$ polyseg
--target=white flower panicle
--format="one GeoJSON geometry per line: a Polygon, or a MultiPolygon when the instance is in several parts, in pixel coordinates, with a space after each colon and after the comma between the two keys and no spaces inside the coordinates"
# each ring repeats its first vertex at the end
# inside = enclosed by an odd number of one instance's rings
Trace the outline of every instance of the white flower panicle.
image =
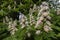
{"type": "Polygon", "coordinates": [[[29,13],[30,21],[30,25],[31,25],[35,24],[35,20],[33,14],[35,8],[33,9],[30,8],[29,13]]]}
{"type": "Polygon", "coordinates": [[[47,2],[42,2],[41,7],[40,5],[41,10],[40,8],[38,15],[37,16],[37,22],[35,26],[36,29],[40,23],[41,24],[45,18],[43,17],[47,17],[49,15],[49,11],[47,10],[49,10],[49,6],[47,2]]]}
{"type": "Polygon", "coordinates": [[[47,2],[42,2],[41,6],[40,4],[40,8],[41,8],[39,12],[44,12],[45,9],[47,11],[49,8],[49,6],[47,2]]]}
{"type": "MultiPolygon", "coordinates": [[[[38,28],[39,25],[43,23],[44,19],[46,19],[46,22],[48,25],[43,25],[43,28],[45,32],[49,32],[50,30],[52,30],[50,26],[51,26],[51,23],[47,20],[47,18],[50,20],[52,18],[49,16],[50,13],[49,13],[49,6],[47,2],[42,2],[41,6],[39,7],[39,6],[36,6],[36,4],[35,3],[33,8],[30,8],[30,10],[29,10],[29,18],[26,17],[23,13],[20,12],[19,14],[19,23],[21,26],[22,29],[25,28],[26,26],[31,26],[34,25],[35,28],[38,28]],[[33,13],[37,10],[38,12],[36,19],[34,18],[35,16],[33,16],[33,13]],[[28,19],[30,19],[28,20],[28,19]],[[36,20],[37,19],[37,21],[36,20]],[[29,25],[29,24],[31,24],[29,25]],[[34,25],[35,24],[35,25],[34,25]],[[48,25],[49,25],[49,26],[48,25]]],[[[14,35],[16,30],[17,31],[18,29],[16,28],[17,23],[16,20],[12,22],[12,18],[11,21],[9,22],[8,30],[10,31],[11,35],[14,35]]],[[[41,32],[40,30],[36,30],[36,34],[39,35],[41,32]]],[[[27,35],[29,37],[32,35],[30,33],[27,33],[27,35]]],[[[6,19],[8,22],[9,20],[7,20],[8,18],[7,16],[6,19]]],[[[22,5],[22,4],[21,4],[22,5]]],[[[29,28],[30,29],[30,28],[29,28]]]]}
{"type": "Polygon", "coordinates": [[[13,23],[12,21],[9,22],[8,31],[10,31],[11,35],[14,35],[15,33],[18,29],[16,28],[17,22],[16,24],[16,19],[13,23]]]}

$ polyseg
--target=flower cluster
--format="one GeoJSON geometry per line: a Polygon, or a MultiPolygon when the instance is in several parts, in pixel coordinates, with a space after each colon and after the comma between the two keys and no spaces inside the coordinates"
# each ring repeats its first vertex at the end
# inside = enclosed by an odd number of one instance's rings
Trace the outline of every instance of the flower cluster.
{"type": "Polygon", "coordinates": [[[18,29],[16,28],[16,24],[17,26],[16,19],[14,22],[10,21],[8,27],[8,31],[10,31],[11,35],[14,35],[15,33],[18,29]]]}
{"type": "MultiPolygon", "coordinates": [[[[43,3],[39,6],[35,6],[37,5],[35,3],[32,9],[31,7],[29,11],[28,17],[24,15],[24,14],[20,12],[19,15],[19,24],[22,29],[26,27],[28,27],[29,29],[29,27],[34,25],[34,27],[35,29],[40,27],[41,24],[44,23],[45,20],[46,25],[43,25],[42,29],[43,28],[45,32],[48,32],[53,29],[50,27],[51,25],[50,21],[48,21],[52,18],[48,15],[50,14],[49,11],[49,6],[47,2],[41,2],[43,3]],[[33,16],[34,12],[35,12],[38,11],[36,18],[36,20],[34,14],[33,16]],[[49,20],[47,20],[48,18],[49,20]]],[[[17,22],[15,19],[12,23],[12,19],[10,19],[7,17],[6,16],[6,21],[8,25],[8,31],[10,31],[11,35],[14,35],[15,33],[15,31],[19,30],[16,28],[17,22]],[[10,21],[9,22],[9,20],[10,20],[10,21]]],[[[37,30],[36,33],[38,35],[43,32],[41,30],[37,30]]],[[[28,37],[30,37],[32,35],[29,33],[27,33],[28,37]]],[[[8,7],[10,10],[10,5],[8,7]]],[[[5,24],[5,21],[4,22],[5,24]]]]}
{"type": "MultiPolygon", "coordinates": [[[[50,27],[51,25],[50,21],[47,20],[48,19],[50,20],[52,18],[49,16],[50,13],[49,13],[49,6],[47,2],[42,2],[42,4],[40,6],[37,6],[34,4],[34,7],[33,8],[30,8],[30,10],[29,10],[29,18],[28,18],[24,14],[20,13],[20,15],[19,15],[19,22],[22,28],[26,27],[26,23],[27,23],[27,25],[31,26],[32,25],[35,24],[35,26],[33,27],[38,28],[39,25],[42,24],[44,20],[45,20],[46,25],[43,26],[44,31],[48,32],[49,30],[53,30],[50,27]],[[38,13],[36,19],[38,19],[36,20],[34,19],[33,13],[36,12],[36,10],[38,10],[38,13]],[[30,20],[28,21],[28,19],[30,20]],[[50,25],[48,26],[48,25],[50,25]],[[46,19],[46,20],[45,19],[46,19]],[[30,25],[29,24],[30,24],[30,25]]],[[[40,31],[36,31],[36,34],[40,33],[40,31]]],[[[30,34],[29,35],[30,35],[30,34]]]]}
{"type": "Polygon", "coordinates": [[[11,34],[12,35],[16,34],[14,33],[19,29],[16,28],[17,24],[17,20],[15,20],[13,21],[11,17],[10,19],[6,16],[7,17],[3,18],[3,23],[7,24],[8,26],[8,30],[11,34]]]}

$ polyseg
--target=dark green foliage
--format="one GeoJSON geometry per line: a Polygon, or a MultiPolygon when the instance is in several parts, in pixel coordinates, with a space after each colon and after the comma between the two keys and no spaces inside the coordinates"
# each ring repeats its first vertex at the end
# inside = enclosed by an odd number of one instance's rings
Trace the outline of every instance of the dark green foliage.
{"type": "Polygon", "coordinates": [[[4,38],[8,37],[10,34],[9,30],[8,32],[7,29],[7,25],[2,23],[0,23],[0,39],[2,40],[4,38]]]}
{"type": "MultiPolygon", "coordinates": [[[[33,8],[33,6],[35,4],[37,5],[40,6],[41,3],[44,1],[46,1],[46,0],[0,0],[0,40],[59,40],[60,39],[60,15],[57,15],[55,9],[52,8],[50,9],[50,15],[52,18],[51,20],[49,20],[52,23],[51,27],[54,30],[49,32],[48,34],[47,32],[44,31],[42,27],[43,27],[43,25],[40,25],[40,27],[36,29],[34,28],[34,25],[33,26],[29,26],[28,27],[26,26],[26,28],[22,29],[20,28],[21,26],[19,25],[19,23],[18,23],[17,28],[18,28],[18,31],[15,33],[15,35],[12,35],[10,34],[10,31],[8,31],[7,27],[8,27],[8,25],[4,23],[3,23],[3,18],[5,18],[5,16],[8,16],[9,18],[12,18],[13,20],[18,19],[17,15],[19,15],[19,12],[22,12],[25,15],[28,16],[29,10],[30,8],[33,8]],[[42,32],[41,34],[38,35],[35,34],[36,30],[41,30],[42,32]],[[31,33],[31,37],[28,37],[27,34],[29,32],[31,33]],[[12,7],[9,9],[8,6],[12,7]],[[29,28],[28,30],[27,28],[29,28]],[[15,2],[17,2],[15,3],[15,2]]],[[[37,16],[37,12],[34,12],[35,14],[32,15],[35,17],[37,16]]],[[[36,18],[35,18],[36,19],[36,18]]]]}

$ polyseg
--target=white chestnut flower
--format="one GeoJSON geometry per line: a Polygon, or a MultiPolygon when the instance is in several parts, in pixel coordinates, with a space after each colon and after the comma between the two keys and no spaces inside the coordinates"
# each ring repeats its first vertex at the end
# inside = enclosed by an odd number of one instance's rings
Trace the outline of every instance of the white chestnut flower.
{"type": "Polygon", "coordinates": [[[41,15],[45,17],[49,15],[49,12],[45,12],[41,15]]]}
{"type": "Polygon", "coordinates": [[[49,11],[47,10],[50,8],[46,6],[45,8],[44,6],[40,9],[45,10],[49,11]]]}
{"type": "Polygon", "coordinates": [[[40,30],[36,30],[36,34],[38,35],[42,32],[40,30]]]}
{"type": "Polygon", "coordinates": [[[11,35],[14,35],[15,33],[18,29],[13,25],[11,27],[11,32],[10,30],[11,35]]]}
{"type": "Polygon", "coordinates": [[[3,17],[3,23],[6,23],[5,19],[3,17]]]}
{"type": "Polygon", "coordinates": [[[48,6],[48,3],[46,2],[42,2],[42,5],[48,6]]]}
{"type": "Polygon", "coordinates": [[[31,35],[31,33],[27,33],[27,36],[30,37],[31,35]]]}
{"type": "Polygon", "coordinates": [[[22,29],[25,28],[25,24],[22,24],[21,27],[22,29]]]}
{"type": "Polygon", "coordinates": [[[17,21],[16,19],[13,23],[16,27],[17,24],[17,21]]]}
{"type": "Polygon", "coordinates": [[[60,9],[57,9],[57,15],[60,15],[60,9]]]}
{"type": "Polygon", "coordinates": [[[39,25],[40,24],[43,22],[39,21],[38,21],[35,26],[36,29],[39,25]]]}
{"type": "Polygon", "coordinates": [[[43,9],[39,10],[39,12],[37,16],[37,21],[39,19],[41,15],[43,10],[41,10],[43,9]]]}
{"type": "Polygon", "coordinates": [[[34,11],[30,8],[29,13],[29,17],[30,23],[29,21],[30,25],[31,25],[35,24],[35,20],[33,14],[34,11]]]}
{"type": "Polygon", "coordinates": [[[11,21],[7,24],[12,25],[12,21],[11,21]]]}
{"type": "Polygon", "coordinates": [[[45,32],[48,32],[52,30],[51,27],[50,27],[47,25],[46,25],[43,27],[45,32]]]}
{"type": "Polygon", "coordinates": [[[13,21],[10,21],[8,27],[8,31],[10,31],[11,35],[14,35],[15,33],[18,29],[16,27],[17,24],[16,21],[12,22],[13,21]]]}
{"type": "Polygon", "coordinates": [[[8,26],[8,31],[10,31],[12,27],[12,25],[10,23],[8,26]]]}
{"type": "Polygon", "coordinates": [[[12,29],[11,30],[12,26],[12,22],[10,21],[8,24],[8,31],[11,31],[12,29]]]}
{"type": "Polygon", "coordinates": [[[10,30],[11,35],[14,35],[15,33],[18,29],[16,28],[12,28],[11,32],[10,30]]]}
{"type": "Polygon", "coordinates": [[[34,4],[33,11],[37,10],[36,9],[36,4],[34,4]]]}
{"type": "Polygon", "coordinates": [[[42,21],[44,18],[42,15],[39,20],[42,21]]]}
{"type": "Polygon", "coordinates": [[[45,22],[50,26],[51,26],[51,23],[48,21],[45,22]]]}
{"type": "Polygon", "coordinates": [[[29,22],[27,20],[25,23],[26,26],[29,26],[29,22]]]}
{"type": "Polygon", "coordinates": [[[51,17],[49,16],[45,17],[50,20],[51,20],[51,17]]]}
{"type": "Polygon", "coordinates": [[[10,30],[11,35],[12,35],[16,34],[14,33],[19,29],[15,28],[14,29],[13,28],[11,32],[10,30]]]}
{"type": "Polygon", "coordinates": [[[5,18],[6,22],[9,22],[9,18],[6,16],[5,18]]]}
{"type": "Polygon", "coordinates": [[[8,4],[8,9],[11,10],[11,6],[9,5],[8,4]]]}
{"type": "Polygon", "coordinates": [[[10,30],[11,35],[15,35],[13,34],[15,33],[13,29],[11,32],[10,30]]]}

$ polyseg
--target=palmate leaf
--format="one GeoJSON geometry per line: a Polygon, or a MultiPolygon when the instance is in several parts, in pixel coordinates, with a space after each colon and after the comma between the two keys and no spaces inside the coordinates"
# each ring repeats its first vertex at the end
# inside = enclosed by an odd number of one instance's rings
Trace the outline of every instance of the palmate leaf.
{"type": "Polygon", "coordinates": [[[18,40],[14,37],[16,36],[9,36],[9,37],[2,39],[5,40],[18,40]]]}
{"type": "Polygon", "coordinates": [[[2,2],[2,3],[1,7],[5,7],[8,3],[9,2],[3,1],[2,2]]]}
{"type": "Polygon", "coordinates": [[[60,38],[60,34],[59,32],[56,36],[60,38]]]}
{"type": "Polygon", "coordinates": [[[10,35],[8,30],[7,29],[7,25],[6,24],[0,23],[0,38],[1,40],[9,36],[10,35]]]}
{"type": "Polygon", "coordinates": [[[25,39],[26,29],[20,29],[15,33],[16,34],[3,39],[4,40],[25,40],[24,37],[25,39]]]}
{"type": "Polygon", "coordinates": [[[17,40],[24,40],[26,32],[26,29],[19,29],[16,33],[15,35],[17,40]]]}
{"type": "Polygon", "coordinates": [[[52,24],[51,27],[56,30],[59,31],[60,31],[60,27],[58,26],[56,26],[52,24]]]}
{"type": "Polygon", "coordinates": [[[3,10],[0,10],[0,14],[2,17],[4,13],[3,10]]]}
{"type": "Polygon", "coordinates": [[[14,8],[10,11],[19,12],[19,8],[15,8],[14,10],[14,8]]]}
{"type": "Polygon", "coordinates": [[[0,23],[0,35],[3,31],[7,30],[7,25],[2,23],[0,23]]]}
{"type": "Polygon", "coordinates": [[[7,14],[3,9],[1,10],[0,11],[0,16],[3,16],[7,14]]]}
{"type": "Polygon", "coordinates": [[[43,31],[40,35],[38,35],[34,36],[34,39],[37,40],[51,40],[56,39],[56,34],[52,31],[48,33],[47,33],[43,31]]]}
{"type": "Polygon", "coordinates": [[[35,35],[34,40],[43,40],[43,36],[39,35],[41,36],[36,36],[35,35]]]}

